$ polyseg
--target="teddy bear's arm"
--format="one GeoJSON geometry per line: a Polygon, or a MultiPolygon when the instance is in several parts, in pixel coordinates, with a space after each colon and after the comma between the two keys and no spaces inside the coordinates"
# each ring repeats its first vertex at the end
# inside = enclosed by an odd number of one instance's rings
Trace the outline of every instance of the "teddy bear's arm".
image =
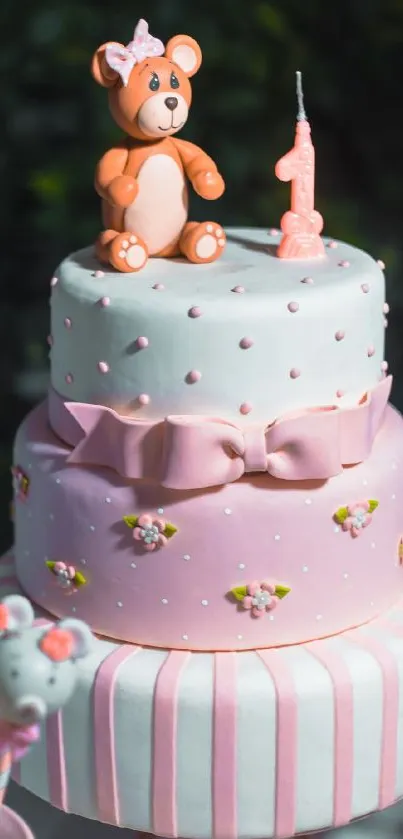
{"type": "Polygon", "coordinates": [[[114,147],[107,151],[99,161],[96,168],[95,179],[95,188],[100,197],[108,200],[108,190],[112,182],[118,177],[123,175],[128,158],[128,149],[123,144],[114,147]]]}
{"type": "Polygon", "coordinates": [[[225,184],[222,177],[219,173],[216,165],[212,159],[201,149],[197,146],[187,141],[176,138],[172,138],[181,159],[186,174],[196,192],[202,197],[209,200],[213,200],[220,197],[223,193],[225,189],[225,184]]]}

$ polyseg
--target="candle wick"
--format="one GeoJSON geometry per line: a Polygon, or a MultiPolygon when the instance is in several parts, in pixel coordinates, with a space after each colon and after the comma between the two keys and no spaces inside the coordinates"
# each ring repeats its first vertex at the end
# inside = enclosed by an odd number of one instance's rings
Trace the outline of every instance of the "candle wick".
{"type": "Polygon", "coordinates": [[[304,102],[304,98],[302,86],[302,76],[299,70],[296,73],[296,85],[298,108],[297,121],[307,121],[307,116],[305,111],[304,102]]]}

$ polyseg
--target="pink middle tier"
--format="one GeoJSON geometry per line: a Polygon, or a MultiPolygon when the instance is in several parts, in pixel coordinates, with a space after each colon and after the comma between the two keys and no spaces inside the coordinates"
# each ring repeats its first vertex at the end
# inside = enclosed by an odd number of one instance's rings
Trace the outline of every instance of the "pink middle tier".
{"type": "Polygon", "coordinates": [[[328,482],[283,482],[266,475],[246,477],[234,483],[203,491],[182,492],[165,489],[142,481],[127,481],[110,469],[77,467],[66,463],[70,450],[49,430],[46,403],[34,410],[20,427],[16,441],[14,462],[30,481],[16,501],[16,563],[19,582],[31,598],[56,616],[76,615],[89,623],[94,631],[107,636],[147,646],[201,650],[239,650],[299,643],[339,632],[368,621],[391,606],[402,595],[403,573],[398,554],[403,528],[401,511],[403,495],[403,422],[399,414],[389,406],[369,459],[363,464],[348,468],[328,482]],[[247,586],[255,581],[283,585],[291,591],[271,609],[256,617],[229,593],[235,587],[247,586]],[[146,551],[144,540],[135,541],[132,530],[123,517],[147,514],[174,525],[177,531],[154,551],[146,551]],[[380,502],[369,523],[356,538],[334,522],[336,510],[372,499],[380,502]],[[64,562],[85,577],[85,585],[63,587],[64,580],[46,565],[47,561],[64,562]]]}

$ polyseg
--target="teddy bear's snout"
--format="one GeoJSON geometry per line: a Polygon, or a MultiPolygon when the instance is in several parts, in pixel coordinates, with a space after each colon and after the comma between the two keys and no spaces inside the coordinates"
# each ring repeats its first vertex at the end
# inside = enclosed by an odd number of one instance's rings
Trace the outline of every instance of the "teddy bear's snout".
{"type": "Polygon", "coordinates": [[[178,104],[178,100],[177,97],[167,97],[165,100],[165,104],[167,108],[171,111],[173,111],[177,108],[178,104]]]}

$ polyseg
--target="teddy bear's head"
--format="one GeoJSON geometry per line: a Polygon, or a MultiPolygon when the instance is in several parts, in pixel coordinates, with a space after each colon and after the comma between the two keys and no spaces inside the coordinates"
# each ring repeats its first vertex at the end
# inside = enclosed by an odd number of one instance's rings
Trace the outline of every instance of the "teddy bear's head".
{"type": "Polygon", "coordinates": [[[164,48],[162,42],[149,35],[147,23],[141,19],[135,30],[133,39],[126,47],[115,42],[108,42],[97,49],[92,61],[92,74],[99,84],[109,89],[109,106],[115,121],[128,135],[144,141],[157,139],[172,135],[181,129],[187,120],[191,101],[191,86],[189,80],[199,69],[202,59],[201,50],[196,41],[188,36],[178,35],[172,38],[164,48]]]}

